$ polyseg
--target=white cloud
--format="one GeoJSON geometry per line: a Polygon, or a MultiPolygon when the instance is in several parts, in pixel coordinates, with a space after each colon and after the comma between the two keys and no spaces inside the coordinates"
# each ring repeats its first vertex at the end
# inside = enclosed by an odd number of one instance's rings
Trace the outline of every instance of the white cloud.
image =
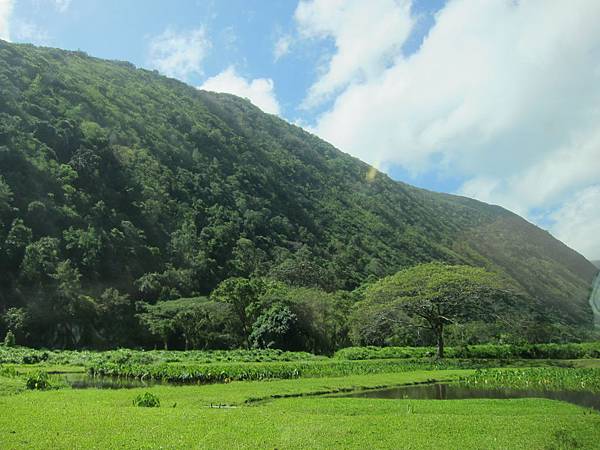
{"type": "Polygon", "coordinates": [[[66,12],[69,8],[72,1],[73,0],[54,0],[54,3],[57,10],[62,13],[66,12]]]}
{"type": "Polygon", "coordinates": [[[168,27],[163,33],[150,39],[148,52],[150,65],[165,75],[185,80],[192,74],[202,74],[202,69],[201,64],[211,47],[211,43],[207,37],[204,28],[178,32],[168,27]]]}
{"type": "MultiPolygon", "coordinates": [[[[419,49],[408,57],[399,50],[406,38],[406,33],[391,36],[386,48],[395,49],[393,63],[387,66],[360,62],[381,60],[381,51],[367,47],[345,71],[346,77],[332,77],[334,62],[344,54],[340,44],[328,71],[309,91],[308,97],[333,95],[346,82],[331,108],[318,118],[313,131],[342,149],[372,163],[396,164],[415,172],[435,171],[465,178],[461,192],[480,199],[508,207],[531,218],[549,218],[550,211],[561,210],[580,192],[600,181],[600,128],[600,29],[597,25],[600,3],[596,0],[549,0],[509,1],[450,0],[436,15],[435,22],[419,49]]],[[[337,29],[346,29],[334,19],[342,21],[351,2],[324,2],[334,11],[322,12],[337,29]]],[[[596,248],[592,241],[600,232],[596,227],[595,234],[582,237],[575,248],[588,254],[596,248]]],[[[372,28],[353,25],[353,40],[370,42],[373,32],[372,28]]],[[[368,16],[372,2],[361,2],[353,14],[368,16]]],[[[554,230],[564,230],[567,215],[556,213],[554,230]]],[[[396,6],[398,16],[406,13],[406,5],[396,6]]]]}
{"type": "Polygon", "coordinates": [[[333,39],[336,49],[322,75],[311,87],[303,106],[309,108],[317,106],[356,78],[368,78],[384,69],[407,38],[413,25],[413,21],[410,15],[410,0],[373,0],[366,2],[362,0],[311,0],[300,2],[295,13],[295,17],[301,37],[318,39],[329,38],[333,39]]]}
{"type": "Polygon", "coordinates": [[[255,105],[267,113],[276,114],[280,114],[280,107],[275,94],[273,79],[260,78],[249,81],[237,74],[233,66],[215,76],[206,80],[199,88],[204,90],[211,91],[228,93],[249,99],[255,105]]]}
{"type": "MultiPolygon", "coordinates": [[[[14,0],[0,0],[0,39],[9,41],[12,39],[23,42],[33,43],[39,45],[45,45],[49,43],[50,38],[47,32],[36,24],[27,20],[19,19],[13,19],[12,15],[14,4],[14,0]]],[[[72,0],[49,0],[60,13],[66,12],[70,5],[72,0]]]]}
{"type": "Polygon", "coordinates": [[[561,240],[574,248],[579,249],[590,259],[597,259],[600,254],[600,239],[598,238],[600,227],[600,183],[599,185],[591,186],[577,193],[559,210],[554,213],[552,217],[556,222],[551,231],[561,240]]]}
{"type": "Polygon", "coordinates": [[[278,61],[282,57],[289,53],[291,44],[292,44],[292,39],[290,35],[283,35],[276,41],[273,52],[275,61],[278,61]]]}
{"type": "Polygon", "coordinates": [[[12,26],[12,30],[11,34],[15,41],[31,43],[38,45],[48,45],[51,39],[47,31],[39,27],[39,26],[32,22],[21,20],[14,20],[12,26]]]}
{"type": "Polygon", "coordinates": [[[12,11],[13,5],[13,0],[0,0],[0,39],[6,40],[10,40],[10,19],[12,11]]]}

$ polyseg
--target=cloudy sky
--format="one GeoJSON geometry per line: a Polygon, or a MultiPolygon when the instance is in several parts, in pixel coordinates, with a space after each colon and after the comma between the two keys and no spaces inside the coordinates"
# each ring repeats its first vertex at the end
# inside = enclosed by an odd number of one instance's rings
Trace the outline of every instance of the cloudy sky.
{"type": "Polygon", "coordinates": [[[246,97],[262,109],[300,125],[396,178],[425,188],[466,195],[511,209],[547,230],[592,260],[600,257],[600,0],[224,0],[182,1],[134,0],[0,0],[0,39],[81,50],[98,57],[127,60],[209,90],[229,92],[246,97]]]}

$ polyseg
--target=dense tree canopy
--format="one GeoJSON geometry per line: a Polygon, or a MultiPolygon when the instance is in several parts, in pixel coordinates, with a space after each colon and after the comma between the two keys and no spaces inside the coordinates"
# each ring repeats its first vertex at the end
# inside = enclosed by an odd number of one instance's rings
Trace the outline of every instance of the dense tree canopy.
{"type": "MultiPolygon", "coordinates": [[[[464,198],[425,191],[392,180],[382,174],[368,178],[369,166],[343,153],[309,133],[263,112],[238,97],[204,92],[127,63],[97,60],[81,53],[0,42],[0,317],[0,335],[8,331],[14,307],[24,312],[24,326],[12,333],[29,345],[80,347],[148,344],[148,337],[141,333],[134,306],[141,301],[150,306],[177,299],[206,296],[227,278],[269,278],[293,287],[314,289],[318,298],[340,291],[349,293],[363,284],[416,264],[435,261],[484,267],[502,274],[530,296],[547,305],[547,313],[568,325],[592,322],[586,298],[595,269],[585,259],[544,232],[506,210],[464,198]]],[[[309,333],[313,348],[329,348],[346,342],[342,332],[320,339],[309,333]]],[[[318,314],[314,305],[298,303],[296,309],[286,306],[301,323],[302,314],[318,314]]],[[[272,318],[284,313],[280,305],[262,319],[265,331],[272,318]]],[[[212,337],[192,337],[188,330],[188,344],[211,341],[212,337]]],[[[251,323],[242,324],[243,340],[249,339],[251,323]]],[[[214,304],[204,312],[217,315],[214,304]]]]}
{"type": "Polygon", "coordinates": [[[498,317],[494,314],[499,302],[516,295],[504,289],[502,281],[495,275],[482,269],[468,266],[454,266],[437,263],[431,263],[415,266],[383,279],[368,287],[364,295],[364,303],[369,306],[374,306],[387,313],[388,321],[393,323],[397,327],[424,327],[435,336],[439,358],[443,357],[444,347],[444,327],[455,323],[486,319],[496,320],[498,317]]]}

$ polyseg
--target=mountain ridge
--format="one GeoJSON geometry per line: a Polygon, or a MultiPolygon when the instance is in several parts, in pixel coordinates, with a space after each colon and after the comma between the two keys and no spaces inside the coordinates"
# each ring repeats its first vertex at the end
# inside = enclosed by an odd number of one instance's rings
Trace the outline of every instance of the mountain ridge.
{"type": "Polygon", "coordinates": [[[259,110],[246,100],[231,95],[206,92],[125,62],[105,61],[76,52],[0,42],[0,194],[0,251],[5,255],[0,283],[0,310],[32,304],[50,286],[55,286],[60,264],[65,263],[89,298],[99,298],[110,287],[138,299],[154,301],[208,293],[220,281],[231,276],[268,275],[302,285],[315,285],[327,290],[351,290],[365,282],[421,262],[436,260],[486,267],[499,273],[523,291],[547,304],[549,313],[568,323],[591,323],[588,293],[597,269],[582,256],[526,220],[498,206],[463,197],[429,191],[395,181],[371,167],[300,128],[259,110]]]}

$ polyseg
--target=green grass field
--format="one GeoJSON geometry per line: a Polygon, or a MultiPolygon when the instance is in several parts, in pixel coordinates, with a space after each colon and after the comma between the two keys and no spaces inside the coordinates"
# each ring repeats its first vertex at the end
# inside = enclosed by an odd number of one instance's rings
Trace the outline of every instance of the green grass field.
{"type": "Polygon", "coordinates": [[[459,381],[476,385],[578,390],[597,392],[600,381],[598,359],[562,360],[456,360],[450,359],[437,363],[427,359],[370,359],[353,361],[268,351],[208,352],[141,352],[125,350],[106,352],[48,352],[18,348],[3,350],[0,368],[0,449],[187,449],[200,448],[223,449],[353,448],[362,449],[600,449],[600,414],[596,411],[557,401],[542,399],[401,400],[329,397],[321,395],[436,381],[459,381]],[[230,381],[233,368],[240,373],[264,373],[267,379],[183,386],[163,385],[131,389],[72,389],[65,384],[64,375],[51,375],[52,390],[26,390],[26,380],[38,376],[40,371],[52,374],[81,373],[99,367],[113,367],[116,374],[138,377],[154,376],[159,379],[177,379],[230,381]],[[160,399],[160,408],[134,407],[134,399],[147,391],[160,399]],[[298,371],[290,378],[286,375],[290,366],[298,371]],[[189,377],[187,372],[214,375],[189,377]]]}
{"type": "Polygon", "coordinates": [[[470,370],[447,370],[325,378],[245,382],[181,387],[159,386],[147,389],[97,390],[60,390],[27,392],[0,396],[0,449],[36,448],[70,449],[83,448],[162,448],[169,449],[210,448],[448,448],[452,449],[511,448],[543,449],[574,448],[598,448],[600,444],[600,414],[570,404],[542,399],[436,401],[432,400],[382,400],[314,397],[310,394],[457,378],[469,374],[470,370]],[[135,396],[147,390],[161,399],[161,408],[139,408],[131,405],[135,396]]]}

